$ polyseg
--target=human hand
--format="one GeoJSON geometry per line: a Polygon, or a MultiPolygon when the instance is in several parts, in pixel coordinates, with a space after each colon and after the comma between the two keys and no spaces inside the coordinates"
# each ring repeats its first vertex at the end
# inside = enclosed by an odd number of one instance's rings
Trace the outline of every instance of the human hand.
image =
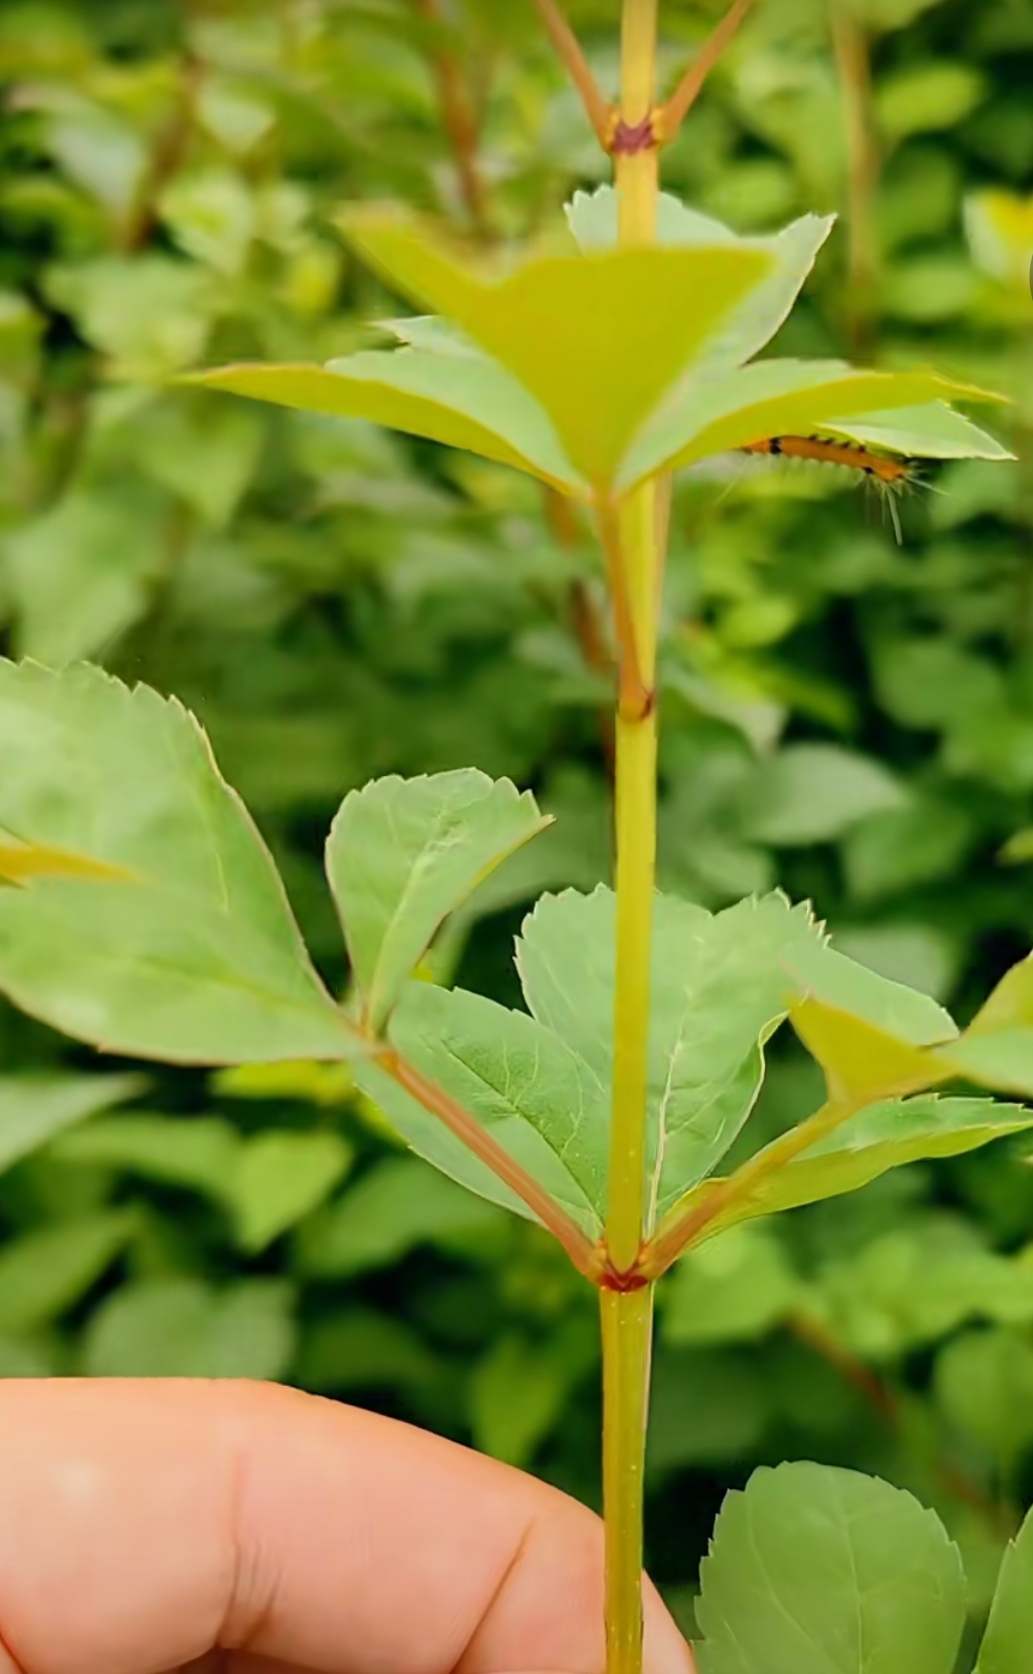
{"type": "MultiPolygon", "coordinates": [[[[0,1384],[0,1674],[394,1674],[542,1674],[542,1670],[595,1674],[602,1668],[602,1525],[586,1508],[526,1475],[404,1424],[275,1386],[189,1381],[48,1380],[0,1384]]],[[[654,1590],[646,1585],[645,1674],[691,1674],[690,1654],[654,1590]]]]}

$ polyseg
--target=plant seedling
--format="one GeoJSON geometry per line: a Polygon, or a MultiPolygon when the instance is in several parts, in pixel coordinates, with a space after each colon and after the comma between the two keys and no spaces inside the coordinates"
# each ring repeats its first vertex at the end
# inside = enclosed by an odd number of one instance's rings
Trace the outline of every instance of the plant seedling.
{"type": "MultiPolygon", "coordinates": [[[[657,645],[670,481],[674,470],[727,451],[804,453],[892,482],[906,460],[1009,455],[949,402],[993,399],[931,371],[891,372],[759,356],[787,316],[832,225],[810,214],[774,236],[743,238],[658,190],[658,158],[749,6],[739,0],[669,102],[655,102],[657,0],[624,0],[621,102],[609,108],[553,0],[537,6],[615,166],[616,187],[574,197],[563,244],[510,263],[463,251],[404,211],[362,207],[341,214],[346,239],[391,288],[423,312],[394,326],[399,345],[323,365],[238,365],[196,374],[193,382],[290,407],[364,418],[478,454],[533,476],[593,518],[608,573],[615,648],[616,887],[545,896],[525,921],[515,952],[526,1010],[413,978],[443,926],[489,873],[547,825],[532,796],[472,768],[409,780],[383,778],[347,795],[330,833],[325,858],[353,976],[343,1005],[319,981],[268,851],[189,713],[145,687],[130,690],[94,668],[0,663],[0,988],[26,1011],[99,1048],[141,1058],[210,1065],[347,1059],[357,1081],[416,1151],[472,1191],[544,1225],[599,1294],[603,1326],[607,1674],[637,1674],[641,1667],[642,1490],[654,1284],[682,1254],[750,1219],[842,1194],[916,1158],[954,1155],[1033,1125],[1026,1106],[940,1091],[953,1081],[1033,1097],[1033,962],[1014,967],[964,1032],[930,998],[882,978],[835,951],[809,909],[774,893],[715,913],[655,890],[657,645]],[[722,1175],[720,1165],[749,1118],[763,1078],[766,1042],[787,1018],[824,1073],[827,1099],[813,1116],[722,1175]]],[[[900,1491],[852,1474],[802,1465],[761,1472],[724,1507],[702,1578],[700,1664],[706,1674],[950,1674],[963,1621],[961,1560],[935,1518],[900,1491]]],[[[1017,1674],[1029,1638],[1033,1540],[1027,1527],[1008,1556],[979,1674],[1017,1674]]]]}

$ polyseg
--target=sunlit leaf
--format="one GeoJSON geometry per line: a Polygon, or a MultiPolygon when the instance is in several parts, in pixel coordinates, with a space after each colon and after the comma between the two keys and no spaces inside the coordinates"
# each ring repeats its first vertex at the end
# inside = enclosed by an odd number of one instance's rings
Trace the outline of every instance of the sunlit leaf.
{"type": "Polygon", "coordinates": [[[952,1674],[966,1613],[966,1587],[960,1556],[937,1517],[900,1489],[856,1473],[803,1462],[756,1471],[746,1488],[726,1497],[702,1570],[697,1620],[705,1638],[696,1651],[702,1674],[952,1674]]]}
{"type": "Polygon", "coordinates": [[[949,1047],[949,1061],[955,1072],[985,1086],[1033,1096],[1033,955],[1012,967],[1004,976],[960,1038],[949,1047]]]}
{"type": "MultiPolygon", "coordinates": [[[[700,364],[692,368],[693,379],[712,372],[719,366],[743,365],[764,347],[785,320],[833,226],[835,217],[806,215],[770,237],[741,238],[723,224],[685,205],[668,192],[659,194],[656,237],[663,246],[714,246],[719,244],[763,250],[773,258],[773,271],[757,283],[706,347],[700,364]]],[[[583,250],[614,247],[617,243],[618,221],[616,191],[605,185],[590,194],[577,191],[566,211],[568,224],[583,250]]]]}
{"type": "Polygon", "coordinates": [[[0,828],[26,843],[71,852],[130,877],[38,877],[25,887],[0,889],[0,988],[21,1007],[66,1032],[109,1050],[172,1060],[202,1062],[348,1056],[360,1043],[321,986],[305,952],[275,868],[243,806],[219,775],[203,732],[181,706],[143,687],[131,691],[94,668],[78,667],[57,675],[32,664],[0,663],[0,828]]]}
{"type": "Polygon", "coordinates": [[[374,208],[355,208],[342,219],[347,236],[379,273],[410,299],[444,315],[517,377],[548,413],[574,466],[595,484],[611,479],[632,436],[693,356],[744,295],[771,267],[771,258],[758,250],[721,245],[710,248],[632,248],[581,256],[537,258],[501,276],[451,250],[413,219],[374,208]],[[611,328],[615,318],[623,321],[620,333],[611,328]]]}
{"type": "Polygon", "coordinates": [[[801,1040],[824,1071],[830,1099],[838,1103],[851,1103],[873,1098],[917,1091],[951,1078],[950,1064],[939,1062],[932,1054],[842,1009],[809,996],[792,1008],[792,1022],[801,1040]]]}
{"type": "Polygon", "coordinates": [[[660,405],[638,435],[623,462],[619,481],[626,487],[661,470],[686,466],[713,454],[741,447],[759,439],[789,435],[807,436],[870,413],[878,414],[883,425],[893,407],[909,409],[952,398],[975,400],[997,399],[973,387],[924,372],[902,373],[854,370],[844,363],[772,360],[758,362],[709,383],[687,382],[660,405]]]}
{"type": "Polygon", "coordinates": [[[530,793],[519,793],[509,780],[493,781],[475,768],[406,780],[394,776],[376,781],[348,795],[335,819],[327,847],[327,866],[368,1023],[375,1032],[381,1029],[397,998],[446,916],[463,902],[483,877],[551,822],[541,815],[530,793]]]}
{"type": "Polygon", "coordinates": [[[1011,460],[1016,457],[995,438],[940,400],[928,404],[881,413],[866,414],[863,420],[852,422],[828,422],[821,427],[829,433],[883,452],[930,460],[955,459],[1011,460]]]}
{"type": "Polygon", "coordinates": [[[443,355],[417,347],[386,351],[367,351],[326,366],[239,364],[193,375],[186,381],[301,410],[365,419],[475,453],[530,473],[569,491],[579,486],[579,475],[567,460],[548,415],[507,370],[481,353],[443,355]]]}
{"type": "MultiPolygon", "coordinates": [[[[925,1096],[874,1104],[848,1120],[792,1162],[756,1180],[748,1193],[711,1222],[713,1232],[759,1216],[772,1214],[857,1190],[891,1169],[924,1159],[955,1156],[1033,1127],[1033,1111],[985,1099],[925,1096]]],[[[714,1182],[704,1183],[685,1202],[686,1209],[704,1201],[714,1182]]]]}

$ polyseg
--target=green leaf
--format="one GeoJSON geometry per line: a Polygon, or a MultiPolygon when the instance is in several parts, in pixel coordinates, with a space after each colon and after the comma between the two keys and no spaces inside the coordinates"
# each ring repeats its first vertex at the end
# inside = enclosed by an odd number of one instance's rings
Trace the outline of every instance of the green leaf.
{"type": "Polygon", "coordinates": [[[243,1141],[234,1126],[218,1117],[171,1117],[155,1114],[139,1114],[92,1121],[78,1131],[62,1137],[52,1146],[51,1155],[60,1162],[117,1170],[159,1182],[190,1188],[221,1200],[238,1167],[243,1141]]]}
{"type": "MultiPolygon", "coordinates": [[[[774,261],[773,271],[752,289],[704,350],[702,365],[693,367],[690,377],[713,376],[718,366],[737,366],[750,359],[766,345],[786,319],[834,225],[834,216],[806,215],[770,237],[741,238],[722,223],[687,206],[669,193],[660,193],[656,235],[661,246],[728,246],[766,251],[774,261]]],[[[566,210],[568,223],[582,250],[616,247],[618,230],[617,193],[611,186],[602,186],[592,193],[577,192],[566,210]]]]}
{"type": "Polygon", "coordinates": [[[560,1420],[575,1380],[592,1366],[598,1354],[594,1330],[579,1330],[584,1321],[575,1317],[567,1330],[541,1342],[513,1333],[501,1336],[473,1371],[470,1388],[471,1420],[474,1444],[479,1450],[516,1467],[528,1467],[541,1444],[560,1420]]]}
{"type": "Polygon", "coordinates": [[[136,1224],[131,1212],[114,1211],[54,1222],[7,1244],[0,1252],[0,1331],[18,1336],[52,1323],[89,1290],[122,1252],[136,1224]]]}
{"type": "Polygon", "coordinates": [[[112,1076],[47,1074],[32,1074],[0,1077],[0,1170],[4,1170],[85,1118],[137,1096],[147,1085],[145,1078],[129,1075],[112,1076]]]}
{"type": "Polygon", "coordinates": [[[740,795],[740,817],[745,836],[752,840],[783,846],[802,846],[834,839],[864,818],[901,808],[906,796],[898,781],[881,763],[836,745],[798,744],[786,747],[760,764],[740,795]]]}
{"type": "Polygon", "coordinates": [[[883,76],[875,93],[874,112],[879,127],[888,139],[898,142],[915,133],[936,131],[957,126],[985,96],[987,84],[983,74],[973,66],[961,61],[930,61],[899,69],[883,76]]]}
{"type": "Polygon", "coordinates": [[[989,1619],[974,1674],[1024,1674],[1028,1665],[1030,1645],[1033,1641],[1033,1512],[1027,1517],[1016,1539],[1010,1543],[1003,1560],[989,1619]]]}
{"type": "MultiPolygon", "coordinates": [[[[986,1099],[925,1096],[876,1104],[849,1119],[840,1128],[790,1163],[756,1182],[748,1197],[713,1222],[715,1231],[761,1215],[769,1215],[857,1190],[889,1170],[918,1160],[959,1155],[1033,1126],[1033,1112],[1025,1107],[1005,1105],[986,1099]]],[[[704,1200],[708,1187],[705,1183],[689,1201],[704,1200]]]]}
{"type": "Polygon", "coordinates": [[[418,347],[390,351],[368,351],[321,366],[238,364],[191,375],[182,380],[305,411],[364,419],[474,453],[534,475],[568,492],[579,487],[580,477],[566,457],[548,415],[507,370],[479,352],[446,354],[418,347]]]}
{"type": "Polygon", "coordinates": [[[1033,1442],[1033,1348],[1026,1336],[1005,1327],[969,1331],[949,1342],[937,1357],[934,1378],[935,1401],[949,1424],[986,1454],[1006,1481],[1033,1442]]]}
{"type": "Polygon", "coordinates": [[[201,728],[181,706],[141,686],[132,691],[95,669],[80,666],[57,675],[37,666],[0,662],[0,829],[122,869],[129,876],[105,881],[49,877],[0,891],[0,989],[23,1009],[78,1038],[134,1056],[204,1063],[347,1056],[362,1046],[312,969],[269,854],[239,800],[221,779],[201,728]]]}
{"type": "Polygon", "coordinates": [[[35,519],[25,522],[3,543],[4,577],[17,611],[16,641],[19,652],[54,665],[104,651],[145,613],[160,560],[164,522],[148,504],[121,503],[109,496],[77,490],[35,519]]]}
{"type": "Polygon", "coordinates": [[[51,269],[45,286],[50,300],[73,317],[86,340],[110,357],[110,374],[128,382],[158,382],[196,362],[202,354],[209,334],[215,299],[212,277],[193,265],[155,252],[132,258],[106,256],[81,265],[51,269]]]}
{"type": "Polygon", "coordinates": [[[963,1034],[949,1047],[949,1062],[954,1072],[985,1086],[1033,1097],[1033,959],[1032,955],[1010,968],[963,1034]]]}
{"type": "Polygon", "coordinates": [[[511,853],[551,823],[539,811],[530,793],[520,794],[508,779],[495,782],[474,768],[407,780],[393,777],[378,780],[347,796],[333,824],[327,848],[327,867],[369,1027],[379,1033],[401,991],[445,918],[469,896],[478,883],[511,853]]]}
{"type": "Polygon", "coordinates": [[[766,1227],[742,1226],[691,1251],[679,1261],[660,1293],[664,1341],[676,1344],[701,1344],[743,1342],[758,1340],[783,1321],[800,1304],[805,1288],[796,1276],[776,1235],[766,1227]]]}
{"type": "Polygon", "coordinates": [[[927,459],[971,459],[1001,461],[1012,460],[1016,457],[995,438],[940,400],[923,405],[866,415],[862,422],[825,424],[828,433],[885,452],[927,459]]]}
{"type": "Polygon", "coordinates": [[[653,1480],[681,1468],[728,1464],[739,1468],[743,1459],[753,1456],[764,1435],[772,1402],[759,1366],[732,1350],[667,1349],[661,1337],[651,1386],[646,1469],[653,1480]]]}
{"type": "Polygon", "coordinates": [[[702,1571],[697,1620],[705,1638],[697,1650],[701,1674],[952,1674],[966,1613],[966,1589],[960,1556],[937,1517],[900,1489],[853,1472],[799,1462],[756,1471],[744,1492],[732,1492],[725,1500],[702,1571]]]}
{"type": "Polygon", "coordinates": [[[247,1279],[218,1291],[193,1278],[143,1281],[120,1289],[97,1310],[90,1322],[83,1349],[83,1373],[99,1377],[176,1377],[276,1379],[286,1373],[295,1348],[292,1287],[277,1279],[247,1279]]]}
{"type": "Polygon", "coordinates": [[[511,372],[548,413],[574,466],[596,486],[611,481],[635,432],[736,303],[771,270],[771,258],[758,250],[721,245],[710,248],[632,248],[574,257],[547,257],[530,260],[501,277],[450,251],[411,218],[370,208],[351,210],[341,221],[347,236],[374,268],[411,300],[444,315],[511,372]]]}
{"type": "MultiPolygon", "coordinates": [[[[509,1151],[590,1236],[599,1236],[605,1215],[608,1103],[601,1085],[581,1059],[553,1032],[522,1012],[512,1011],[478,995],[413,982],[393,1020],[391,1038],[404,1058],[427,1078],[445,1090],[509,1151]]],[[[389,1118],[397,1120],[397,1105],[383,1102],[389,1118]]],[[[422,1146],[399,1121],[402,1131],[418,1151],[422,1146]]]]}
{"type": "Polygon", "coordinates": [[[299,1253],[303,1272],[314,1277],[342,1278],[396,1264],[420,1244],[444,1242],[497,1228],[502,1216],[417,1157],[399,1157],[380,1162],[347,1191],[342,1198],[316,1216],[299,1233],[299,1253]]]}
{"type": "MultiPolygon", "coordinates": [[[[791,983],[782,965],[792,949],[821,939],[806,909],[792,910],[780,894],[744,902],[717,915],[670,896],[655,896],[647,1155],[651,1208],[659,1217],[686,1190],[714,1167],[736,1137],[754,1104],[763,1076],[763,1044],[785,1015],[791,983]]],[[[605,1158],[612,1070],[615,905],[612,891],[600,888],[587,898],[572,891],[544,898],[524,923],[516,951],[526,1002],[536,1018],[564,1041],[590,1070],[598,1087],[597,1148],[605,1158]]]]}
{"type": "Polygon", "coordinates": [[[997,399],[983,391],[927,373],[897,373],[855,370],[844,363],[771,359],[746,366],[715,381],[685,381],[656,410],[635,439],[620,468],[619,487],[627,488],[659,471],[683,467],[715,454],[739,448],[759,439],[788,435],[805,436],[833,429],[863,415],[877,413],[884,425],[888,413],[897,408],[911,409],[954,396],[972,400],[997,399]]]}
{"type": "Polygon", "coordinates": [[[248,1141],[226,1194],[235,1210],[239,1243],[246,1252],[257,1253],[324,1202],[351,1166],[355,1151],[342,1137],[332,1132],[311,1132],[269,1131],[248,1141]]]}

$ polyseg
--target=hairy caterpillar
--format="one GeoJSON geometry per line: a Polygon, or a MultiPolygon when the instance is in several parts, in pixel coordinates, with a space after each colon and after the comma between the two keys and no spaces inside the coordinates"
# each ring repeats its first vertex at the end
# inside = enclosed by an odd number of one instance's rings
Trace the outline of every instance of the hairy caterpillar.
{"type": "Polygon", "coordinates": [[[786,435],[759,439],[743,446],[738,451],[744,454],[769,456],[814,462],[853,470],[863,474],[870,483],[884,493],[898,543],[901,539],[900,521],[893,496],[900,493],[915,481],[916,463],[911,459],[884,454],[855,443],[824,438],[786,435]]]}

